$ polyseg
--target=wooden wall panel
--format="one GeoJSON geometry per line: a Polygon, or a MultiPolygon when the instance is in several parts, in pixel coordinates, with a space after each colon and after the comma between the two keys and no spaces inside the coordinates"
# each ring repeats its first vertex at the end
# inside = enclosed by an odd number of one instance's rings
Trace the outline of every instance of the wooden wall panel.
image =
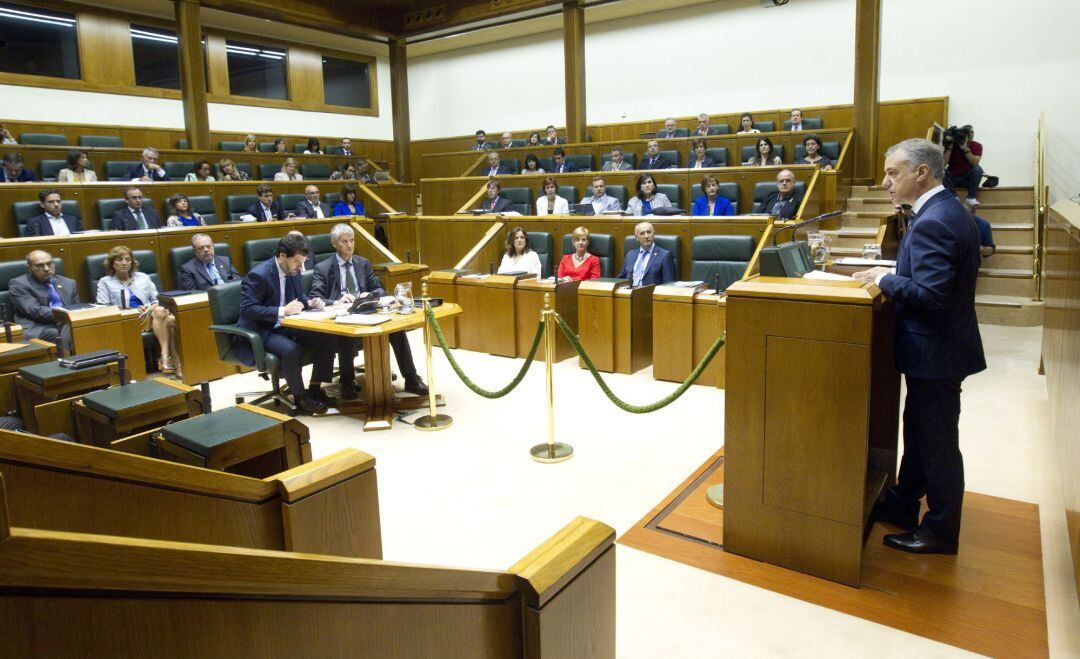
{"type": "Polygon", "coordinates": [[[108,86],[135,86],[134,64],[129,21],[123,18],[84,12],[78,14],[78,40],[82,78],[85,82],[108,86]]]}
{"type": "Polygon", "coordinates": [[[288,84],[290,101],[304,105],[321,106],[325,103],[322,72],[322,58],[320,53],[309,49],[293,46],[288,49],[288,84]]]}
{"type": "Polygon", "coordinates": [[[927,98],[898,102],[881,102],[879,110],[876,168],[872,177],[879,182],[883,174],[884,153],[891,146],[903,140],[915,137],[925,137],[927,129],[935,122],[944,126],[948,126],[948,98],[927,98]]]}

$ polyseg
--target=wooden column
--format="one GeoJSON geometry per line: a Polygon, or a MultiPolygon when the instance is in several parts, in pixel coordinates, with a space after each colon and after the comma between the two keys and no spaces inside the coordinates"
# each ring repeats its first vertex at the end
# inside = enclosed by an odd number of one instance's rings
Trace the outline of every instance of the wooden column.
{"type": "Polygon", "coordinates": [[[880,175],[877,159],[878,155],[879,85],[881,0],[856,0],[854,99],[854,118],[855,140],[854,178],[876,180],[880,175]]]}
{"type": "Polygon", "coordinates": [[[206,71],[201,43],[202,37],[200,6],[197,0],[175,0],[175,15],[179,45],[179,56],[183,105],[186,137],[190,148],[194,150],[210,150],[210,132],[207,103],[206,71]]]}
{"type": "Polygon", "coordinates": [[[392,115],[397,179],[402,182],[412,182],[411,161],[411,135],[408,88],[406,43],[404,39],[391,38],[389,45],[390,62],[392,115]]]}
{"type": "Polygon", "coordinates": [[[584,43],[585,24],[583,0],[565,0],[563,5],[566,121],[567,143],[579,143],[585,141],[586,112],[585,60],[584,43]]]}

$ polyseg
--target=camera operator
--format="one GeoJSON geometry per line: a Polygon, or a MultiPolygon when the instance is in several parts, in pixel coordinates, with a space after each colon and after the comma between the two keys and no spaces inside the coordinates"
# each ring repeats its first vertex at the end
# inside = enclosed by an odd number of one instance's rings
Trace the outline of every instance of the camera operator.
{"type": "Polygon", "coordinates": [[[967,205],[974,207],[980,205],[976,198],[983,175],[983,170],[979,165],[983,151],[982,145],[973,139],[974,132],[971,124],[958,128],[954,126],[947,130],[943,140],[944,156],[946,167],[944,185],[952,191],[955,187],[967,188],[967,205]]]}

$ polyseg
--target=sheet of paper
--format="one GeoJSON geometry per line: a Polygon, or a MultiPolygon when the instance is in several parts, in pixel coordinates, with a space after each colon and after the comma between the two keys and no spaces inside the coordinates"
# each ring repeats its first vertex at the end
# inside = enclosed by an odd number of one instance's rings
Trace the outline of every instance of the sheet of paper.
{"type": "Polygon", "coordinates": [[[335,314],[330,311],[326,311],[307,310],[299,312],[295,317],[308,320],[326,320],[332,318],[335,314]]]}
{"type": "Polygon", "coordinates": [[[351,325],[372,326],[386,322],[390,320],[392,316],[385,314],[348,314],[336,317],[335,322],[351,325]]]}
{"type": "Polygon", "coordinates": [[[875,267],[877,266],[888,267],[895,267],[896,263],[894,260],[888,260],[876,259],[878,260],[850,257],[844,257],[839,259],[835,263],[838,265],[875,267]]]}
{"type": "Polygon", "coordinates": [[[816,270],[807,271],[802,278],[824,280],[852,280],[852,277],[845,275],[820,271],[816,270]]]}

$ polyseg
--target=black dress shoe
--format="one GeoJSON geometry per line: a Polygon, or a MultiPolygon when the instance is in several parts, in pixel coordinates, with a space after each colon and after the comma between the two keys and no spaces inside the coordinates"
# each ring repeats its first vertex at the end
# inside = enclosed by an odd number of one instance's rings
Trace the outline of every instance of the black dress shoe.
{"type": "Polygon", "coordinates": [[[957,554],[958,544],[954,541],[950,542],[942,539],[926,529],[920,527],[910,533],[902,534],[892,534],[884,536],[883,543],[888,547],[909,553],[924,554],[957,554]]]}
{"type": "Polygon", "coordinates": [[[327,395],[324,389],[320,388],[314,391],[310,390],[308,392],[308,397],[321,402],[328,407],[332,407],[336,406],[337,402],[335,398],[327,395]]]}
{"type": "Polygon", "coordinates": [[[909,532],[913,531],[918,525],[918,518],[917,514],[909,514],[902,511],[896,506],[882,501],[879,501],[875,506],[872,515],[874,520],[886,523],[900,528],[909,532]]]}
{"type": "Polygon", "coordinates": [[[350,382],[340,384],[340,397],[345,400],[355,400],[359,395],[354,383],[350,382]]]}
{"type": "Polygon", "coordinates": [[[404,390],[407,392],[422,396],[429,394],[429,389],[425,383],[422,380],[419,375],[406,376],[404,390]]]}
{"type": "Polygon", "coordinates": [[[298,412],[308,414],[314,414],[325,411],[328,406],[325,401],[309,396],[303,396],[296,401],[298,412]]]}

